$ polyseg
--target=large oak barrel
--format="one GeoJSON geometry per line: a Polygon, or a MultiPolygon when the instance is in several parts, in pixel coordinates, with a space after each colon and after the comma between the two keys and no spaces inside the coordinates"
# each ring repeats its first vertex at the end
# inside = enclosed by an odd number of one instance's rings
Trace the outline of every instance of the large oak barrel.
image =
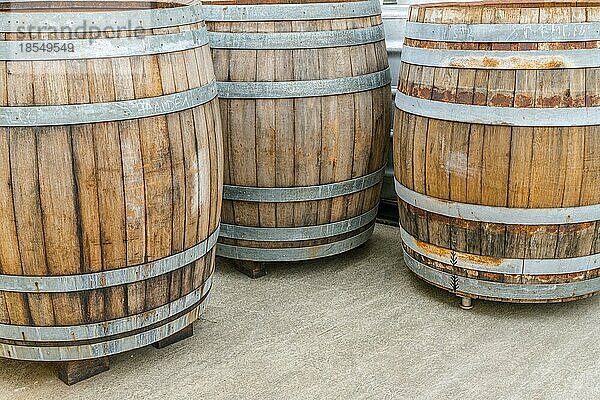
{"type": "Polygon", "coordinates": [[[190,326],[203,310],[210,289],[220,214],[222,147],[219,106],[207,35],[199,6],[190,6],[174,1],[166,3],[132,1],[0,2],[0,357],[39,361],[67,361],[98,358],[154,343],[190,326]]]}
{"type": "Polygon", "coordinates": [[[390,77],[378,1],[339,2],[325,1],[308,4],[301,1],[226,0],[205,2],[205,12],[220,92],[225,156],[223,220],[218,255],[241,260],[264,261],[286,261],[312,259],[340,253],[365,243],[372,235],[385,163],[385,151],[390,125],[390,77]]]}
{"type": "Polygon", "coordinates": [[[600,291],[600,4],[587,2],[539,2],[439,4],[412,7],[407,28],[395,118],[395,166],[405,259],[410,269],[426,281],[464,297],[516,302],[557,302],[582,298],[600,291]]]}

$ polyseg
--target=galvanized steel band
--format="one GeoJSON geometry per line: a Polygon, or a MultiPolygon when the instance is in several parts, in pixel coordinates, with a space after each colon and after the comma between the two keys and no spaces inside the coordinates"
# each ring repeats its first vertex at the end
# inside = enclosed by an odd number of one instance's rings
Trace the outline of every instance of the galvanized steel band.
{"type": "Polygon", "coordinates": [[[523,51],[471,50],[432,49],[406,46],[402,50],[402,62],[415,65],[434,67],[474,69],[507,70],[545,70],[591,68],[600,67],[600,49],[548,50],[529,50],[523,51]]]}
{"type": "Polygon", "coordinates": [[[301,49],[330,48],[344,46],[352,46],[368,44],[378,42],[386,39],[382,25],[372,27],[342,30],[310,32],[285,32],[253,33],[209,32],[209,39],[211,48],[216,49],[251,49],[255,50],[278,49],[301,49]]]}
{"type": "Polygon", "coordinates": [[[133,335],[117,339],[86,345],[81,345],[46,347],[38,347],[10,345],[0,343],[0,357],[32,361],[73,361],[103,357],[112,355],[147,346],[160,340],[168,337],[190,325],[197,320],[200,315],[204,313],[207,304],[209,300],[209,295],[199,306],[195,307],[187,313],[173,321],[150,330],[133,335]]]}
{"type": "Polygon", "coordinates": [[[333,3],[295,4],[260,5],[203,5],[203,11],[206,22],[232,22],[255,21],[286,21],[319,20],[338,19],[357,18],[375,16],[381,14],[381,8],[378,1],[374,0],[370,1],[333,3]]]}
{"type": "Polygon", "coordinates": [[[496,43],[527,43],[550,42],[580,42],[600,40],[600,23],[596,22],[566,23],[538,24],[447,24],[427,23],[407,22],[406,29],[406,37],[417,40],[451,42],[496,43]]]}
{"type": "Polygon", "coordinates": [[[212,82],[207,85],[186,91],[157,97],[102,103],[15,107],[0,107],[0,126],[11,127],[29,127],[70,125],[118,121],[151,117],[184,111],[204,104],[216,98],[218,91],[216,82],[212,82]]]}
{"type": "Polygon", "coordinates": [[[272,228],[264,228],[225,224],[221,224],[221,237],[241,240],[262,241],[298,241],[320,239],[342,234],[359,229],[375,221],[377,214],[378,206],[367,212],[356,217],[341,221],[322,225],[288,228],[284,227],[272,228]]]}
{"type": "Polygon", "coordinates": [[[70,60],[127,57],[163,54],[194,49],[208,44],[208,34],[205,27],[201,29],[169,34],[134,37],[89,39],[56,40],[52,39],[38,39],[23,41],[0,41],[0,61],[37,61],[70,60]],[[58,51],[27,51],[27,47],[32,45],[57,46],[58,51]],[[68,46],[72,46],[73,51],[67,50],[68,46]]]}
{"type": "Polygon", "coordinates": [[[587,206],[559,208],[518,208],[500,207],[463,203],[436,198],[416,192],[404,186],[395,179],[396,193],[400,199],[410,205],[423,210],[448,217],[474,221],[510,225],[556,225],[592,222],[600,220],[600,204],[587,206]]]}
{"type": "Polygon", "coordinates": [[[219,94],[220,98],[231,99],[277,99],[286,98],[317,97],[348,94],[377,89],[391,84],[390,69],[385,70],[369,74],[353,77],[349,77],[333,79],[275,82],[219,82],[219,94]]]}
{"type": "Polygon", "coordinates": [[[0,275],[0,291],[27,293],[63,293],[99,289],[143,281],[177,270],[202,258],[212,250],[218,240],[219,230],[218,228],[207,239],[187,250],[152,262],[125,268],[78,275],[54,276],[28,276],[0,275]]]}
{"type": "Polygon", "coordinates": [[[254,248],[230,245],[219,243],[217,247],[217,255],[228,258],[243,260],[263,262],[299,261],[315,259],[339,254],[348,251],[361,245],[368,241],[372,235],[375,224],[369,228],[353,237],[332,243],[315,246],[291,248],[268,249],[262,248],[254,248]]]}
{"type": "Polygon", "coordinates": [[[550,275],[579,273],[594,270],[600,268],[600,254],[572,258],[550,259],[518,259],[485,257],[489,260],[493,260],[488,263],[478,262],[477,256],[455,251],[430,244],[421,242],[408,233],[404,228],[400,225],[402,240],[406,246],[414,252],[429,259],[448,265],[452,265],[474,271],[516,275],[550,275]],[[436,249],[430,252],[426,249],[436,249]]]}
{"type": "Polygon", "coordinates": [[[118,335],[142,329],[169,319],[183,312],[196,304],[210,292],[212,285],[212,275],[204,282],[202,286],[183,297],[160,307],[138,314],[122,318],[85,325],[67,326],[24,326],[0,324],[0,339],[7,340],[35,342],[72,342],[84,340],[91,340],[118,335]]]}
{"type": "Polygon", "coordinates": [[[61,29],[68,32],[81,33],[99,33],[104,29],[112,32],[121,31],[129,31],[164,28],[197,23],[203,21],[201,5],[194,5],[171,8],[130,10],[104,12],[106,11],[92,12],[77,11],[69,12],[32,12],[16,9],[12,11],[0,13],[0,32],[9,33],[16,33],[61,32],[61,29]]]}
{"type": "Polygon", "coordinates": [[[395,98],[395,106],[402,111],[424,117],[455,122],[475,124],[526,127],[560,127],[591,126],[600,125],[600,107],[554,108],[531,108],[497,107],[470,105],[436,101],[409,96],[399,91],[395,98]]]}
{"type": "Polygon", "coordinates": [[[341,182],[314,186],[279,188],[253,187],[226,185],[224,187],[223,200],[269,203],[296,202],[322,200],[351,194],[365,190],[376,185],[383,179],[385,171],[385,167],[382,168],[370,174],[353,179],[341,182]]]}
{"type": "Polygon", "coordinates": [[[409,269],[424,280],[458,294],[472,295],[486,298],[529,301],[548,301],[564,299],[588,295],[600,291],[600,277],[583,281],[557,284],[511,284],[474,279],[448,274],[425,265],[416,260],[404,251],[404,258],[409,269]],[[453,287],[457,287],[456,292],[453,287]]]}

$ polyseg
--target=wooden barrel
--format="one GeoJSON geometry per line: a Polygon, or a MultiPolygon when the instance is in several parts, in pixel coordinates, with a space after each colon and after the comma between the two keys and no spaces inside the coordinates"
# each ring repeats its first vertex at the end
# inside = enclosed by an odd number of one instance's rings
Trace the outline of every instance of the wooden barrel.
{"type": "Polygon", "coordinates": [[[558,302],[578,299],[597,293],[600,286],[600,3],[574,2],[519,2],[503,4],[484,2],[465,5],[425,5],[412,7],[407,28],[395,118],[395,167],[405,258],[410,269],[424,280],[463,297],[515,302],[558,302]]]}
{"type": "Polygon", "coordinates": [[[311,259],[341,253],[366,242],[372,234],[386,158],[386,146],[390,125],[390,77],[378,1],[339,2],[325,1],[309,4],[301,1],[225,0],[205,2],[204,7],[220,92],[225,156],[223,222],[219,244],[219,255],[240,260],[263,261],[287,261],[311,259]]]}
{"type": "Polygon", "coordinates": [[[99,358],[154,343],[188,327],[203,310],[211,285],[220,213],[222,155],[219,106],[207,35],[199,6],[189,6],[176,2],[4,2],[0,2],[0,243],[0,357],[37,361],[67,361],[99,358]]]}

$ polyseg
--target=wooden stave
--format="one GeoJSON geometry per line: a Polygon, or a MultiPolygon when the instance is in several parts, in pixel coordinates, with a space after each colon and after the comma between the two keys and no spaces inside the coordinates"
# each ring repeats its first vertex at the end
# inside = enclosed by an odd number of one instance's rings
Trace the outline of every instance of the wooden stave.
{"type": "MultiPolygon", "coordinates": [[[[356,193],[353,197],[359,199],[361,196],[365,198],[364,206],[358,206],[353,213],[342,213],[332,218],[323,215],[316,217],[313,222],[302,218],[298,219],[288,215],[295,209],[300,210],[312,209],[315,214],[319,214],[319,209],[326,211],[331,207],[331,200],[306,202],[261,204],[257,203],[224,201],[224,216],[223,222],[245,226],[284,227],[313,226],[339,221],[357,216],[376,205],[380,184],[376,186],[356,193]],[[283,217],[275,224],[271,221],[250,218],[244,221],[225,217],[227,214],[232,217],[233,208],[241,206],[271,214],[282,211],[289,216],[283,217]]],[[[260,31],[269,32],[310,31],[314,32],[345,29],[345,21],[333,26],[326,21],[320,24],[299,22],[295,24],[300,29],[292,29],[291,23],[279,22],[272,24],[267,23],[235,22],[235,31],[260,31]]],[[[229,61],[224,59],[224,53],[231,54],[235,50],[227,50],[213,49],[215,64],[217,71],[227,68],[229,61]]],[[[229,239],[222,239],[221,242],[244,247],[259,248],[264,247],[264,243],[229,239]]],[[[381,24],[381,18],[377,17],[356,19],[355,29],[381,24]]],[[[223,23],[214,23],[207,21],[209,32],[230,31],[230,25],[223,23]]],[[[378,170],[384,162],[382,157],[381,162],[374,160],[370,163],[369,168],[362,173],[355,176],[348,176],[346,179],[368,174],[378,170]]],[[[283,242],[273,242],[268,245],[274,248],[295,247],[312,244],[307,242],[294,244],[283,242]]],[[[280,58],[291,57],[292,52],[301,52],[301,50],[264,50],[275,55],[280,58]]],[[[284,108],[286,102],[292,100],[247,100],[246,103],[281,104],[284,108]]],[[[228,181],[229,175],[228,160],[226,160],[225,182],[235,184],[247,186],[257,186],[256,184],[242,183],[228,181]]],[[[336,236],[312,242],[316,245],[324,241],[333,243],[341,238],[336,236]]],[[[381,91],[377,95],[379,103],[385,104],[385,100],[380,101],[378,97],[385,98],[387,94],[385,88],[372,91],[381,91]]],[[[285,78],[286,81],[302,80],[311,79],[310,75],[301,78],[290,75],[285,78]]],[[[221,99],[221,110],[228,110],[231,100],[221,99]]],[[[235,78],[236,81],[254,81],[251,76],[235,78]]],[[[383,42],[377,44],[378,55],[384,53],[383,42]]],[[[306,49],[316,55],[319,51],[323,54],[332,49],[314,50],[306,49]]],[[[289,181],[280,187],[294,187],[294,183],[289,181]]],[[[341,178],[321,183],[332,183],[346,180],[341,178]]],[[[301,182],[305,185],[318,185],[320,182],[301,182]]],[[[344,77],[344,74],[330,76],[331,78],[344,77]]],[[[341,195],[336,201],[347,201],[341,195]]],[[[274,186],[274,181],[262,187],[274,186]]],[[[375,68],[367,72],[374,72],[382,68],[375,68]]],[[[225,114],[223,119],[227,124],[228,118],[225,114]]],[[[372,45],[362,45],[355,48],[367,47],[372,45]]],[[[225,80],[225,76],[221,76],[219,80],[225,80]]],[[[300,102],[300,98],[292,102],[300,102]]],[[[318,72],[315,78],[319,79],[318,72]]],[[[241,100],[232,100],[237,103],[241,100]]],[[[272,81],[273,77],[266,79],[272,81]]],[[[256,211],[250,211],[251,215],[256,211]]],[[[232,28],[234,23],[230,23],[232,28]]],[[[346,20],[350,22],[354,20],[346,20]]]]}
{"type": "MultiPolygon", "coordinates": [[[[559,236],[554,243],[569,242],[568,234],[581,232],[586,242],[585,250],[581,248],[569,248],[568,245],[552,253],[549,246],[545,254],[531,254],[534,259],[562,259],[569,260],[573,257],[600,254],[600,221],[593,218],[588,222],[577,224],[563,224],[536,226],[486,224],[482,222],[449,218],[445,216],[425,211],[412,206],[399,199],[399,205],[401,217],[401,226],[410,231],[412,236],[427,243],[434,242],[434,245],[449,251],[466,250],[467,243],[455,243],[450,239],[441,240],[441,235],[436,235],[436,240],[428,237],[428,225],[432,224],[432,220],[443,222],[433,224],[435,229],[444,231],[449,238],[453,234],[464,235],[465,228],[473,227],[480,232],[487,232],[491,236],[495,230],[501,229],[507,231],[512,230],[514,234],[512,238],[507,235],[503,249],[492,249],[488,253],[472,246],[469,250],[469,254],[505,258],[512,256],[523,257],[532,250],[522,249],[508,254],[509,240],[513,240],[512,244],[535,241],[536,235],[544,240],[553,240],[544,237],[544,230],[551,232],[550,237],[559,236]],[[441,229],[446,225],[446,230],[441,229]]],[[[400,91],[412,96],[420,98],[430,98],[437,96],[437,101],[454,102],[465,104],[478,104],[476,100],[474,96],[457,98],[455,90],[454,97],[435,92],[433,85],[412,84],[409,75],[408,69],[416,66],[404,64],[399,87],[400,91]]],[[[490,276],[481,278],[483,284],[486,279],[493,280],[499,280],[506,279],[516,281],[523,279],[522,286],[531,285],[534,289],[536,284],[544,282],[560,283],[579,280],[590,281],[598,276],[597,269],[591,269],[581,274],[569,275],[552,274],[532,278],[526,275],[506,275],[490,276]]],[[[538,48],[536,44],[509,44],[475,43],[475,48],[468,43],[461,44],[421,41],[409,39],[411,45],[433,48],[451,49],[456,48],[490,50],[497,49],[501,50],[508,49],[515,51],[523,51],[538,48]]],[[[397,140],[395,145],[397,179],[410,188],[413,183],[404,172],[413,162],[405,163],[407,156],[403,149],[408,149],[404,140],[397,140]]],[[[478,297],[491,300],[515,302],[543,302],[568,301],[586,297],[600,291],[597,287],[593,292],[582,295],[565,296],[560,298],[552,299],[536,299],[534,292],[528,299],[516,299],[499,296],[478,296],[471,293],[459,293],[471,297],[478,297]]],[[[396,126],[401,126],[411,120],[420,127],[426,126],[436,119],[417,116],[396,109],[396,126]]],[[[573,102],[563,101],[560,87],[551,87],[545,86],[545,93],[550,99],[555,95],[559,95],[559,107],[573,106],[573,102]]],[[[571,198],[565,206],[596,205],[600,202],[596,195],[590,194],[579,202],[571,198]]],[[[445,270],[454,273],[458,272],[455,266],[447,264],[442,267],[433,260],[421,260],[422,265],[433,270],[445,270]]],[[[586,41],[577,45],[556,43],[547,48],[544,43],[544,48],[555,49],[574,49],[581,48],[583,44],[590,45],[586,41]]],[[[575,107],[590,106],[597,106],[596,101],[584,95],[581,102],[577,101],[575,107]]],[[[434,21],[431,10],[429,22],[438,23],[443,22],[444,12],[440,12],[436,15],[438,19],[434,21]]],[[[546,74],[568,75],[572,71],[566,70],[545,71],[546,74]]],[[[411,15],[414,21],[424,21],[425,17],[422,11],[411,15]]],[[[442,285],[430,279],[420,276],[431,284],[452,291],[447,285],[442,285]]],[[[533,207],[557,207],[548,200],[545,204],[543,200],[533,207]]],[[[543,101],[537,106],[548,107],[557,106],[554,101],[543,101]]],[[[515,198],[512,204],[506,204],[503,206],[518,207],[524,207],[523,203],[519,203],[519,199],[515,198]]],[[[434,197],[449,200],[465,201],[466,200],[444,197],[443,193],[435,193],[434,197]]],[[[507,104],[493,104],[485,103],[485,97],[484,102],[479,104],[489,106],[511,106],[507,104]]],[[[467,203],[482,204],[472,199],[467,199],[467,203]]],[[[445,22],[449,23],[461,23],[460,19],[445,22]]],[[[514,128],[521,132],[525,129],[539,129],[537,128],[514,128]]],[[[411,188],[421,193],[423,189],[420,185],[418,189],[411,188]]],[[[450,123],[450,127],[460,125],[459,123],[450,123]]],[[[593,188],[594,177],[590,183],[593,188]]],[[[590,168],[594,168],[592,160],[590,168]]],[[[467,92],[470,87],[464,87],[467,92]]],[[[532,105],[519,105],[525,107],[532,105]]],[[[527,70],[520,73],[526,74],[527,70]]],[[[414,9],[420,8],[415,5],[414,9]]]]}
{"type": "MultiPolygon", "coordinates": [[[[85,301],[81,302],[78,297],[73,303],[79,303],[79,312],[72,312],[81,316],[80,320],[66,320],[57,322],[46,320],[37,321],[37,325],[32,323],[29,312],[17,312],[11,309],[11,313],[16,317],[11,322],[5,299],[10,299],[12,303],[27,305],[29,299],[36,298],[37,304],[41,301],[48,306],[53,314],[53,303],[68,306],[69,301],[65,301],[65,294],[56,293],[52,294],[26,294],[10,292],[1,292],[1,309],[0,316],[2,321],[17,325],[30,326],[48,326],[57,325],[62,326],[77,325],[91,321],[98,322],[109,319],[113,319],[150,310],[166,304],[180,296],[181,291],[184,295],[201,286],[210,278],[214,269],[214,260],[215,252],[212,248],[207,255],[202,257],[196,262],[183,266],[172,272],[150,279],[110,288],[101,288],[82,292],[81,296],[85,301]],[[104,299],[119,298],[119,292],[127,304],[123,304],[119,312],[90,311],[95,308],[104,308],[104,299]],[[81,304],[87,304],[89,295],[89,305],[101,303],[86,310],[81,309],[81,304]],[[154,286],[164,289],[160,293],[148,292],[154,286]],[[140,299],[140,288],[143,292],[140,299]]],[[[168,157],[169,175],[185,174],[185,168],[172,164],[171,158],[181,166],[183,156],[182,142],[179,146],[179,157],[177,153],[177,147],[173,145],[177,140],[175,125],[184,120],[197,124],[191,131],[195,143],[198,138],[203,137],[202,141],[206,149],[195,153],[194,158],[199,157],[201,153],[207,153],[201,157],[205,157],[213,167],[207,166],[208,184],[212,187],[207,191],[202,188],[200,195],[206,197],[200,207],[209,211],[196,214],[200,217],[203,213],[202,227],[197,233],[202,235],[214,232],[218,229],[220,214],[220,198],[222,194],[222,179],[219,174],[222,163],[222,155],[218,100],[215,98],[196,107],[189,108],[177,113],[164,113],[158,117],[141,118],[134,121],[110,122],[101,122],[92,124],[78,125],[62,128],[49,128],[55,131],[60,130],[69,137],[70,142],[75,141],[74,136],[81,137],[82,135],[93,136],[97,135],[96,129],[106,129],[106,126],[112,126],[112,130],[125,132],[134,125],[139,129],[138,124],[148,127],[153,125],[174,127],[166,141],[176,140],[169,145],[170,149],[164,158],[168,157]]],[[[144,66],[149,64],[158,66],[159,63],[171,62],[170,58],[184,60],[195,60],[188,65],[197,65],[198,71],[195,80],[192,73],[190,83],[200,88],[206,87],[208,83],[215,80],[208,46],[202,46],[191,50],[163,55],[153,55],[132,59],[138,70],[143,70],[144,66]]],[[[138,99],[151,99],[164,94],[180,92],[187,87],[188,76],[184,70],[182,75],[185,81],[183,85],[181,78],[177,82],[172,80],[163,82],[160,76],[161,85],[159,90],[150,90],[143,80],[135,82],[136,86],[136,93],[132,93],[131,97],[138,99]]],[[[185,215],[181,218],[177,217],[171,212],[172,224],[178,224],[177,231],[181,231],[183,235],[175,234],[175,228],[169,228],[169,232],[173,231],[169,253],[180,251],[191,247],[194,243],[193,231],[188,229],[190,233],[186,243],[183,242],[185,215]]],[[[202,23],[144,31],[144,34],[161,34],[200,28],[205,25],[202,23]]],[[[44,128],[2,128],[5,138],[18,133],[32,135],[44,134],[44,128]]],[[[102,259],[102,255],[94,256],[90,249],[81,260],[84,268],[89,269],[90,265],[97,264],[89,272],[103,268],[97,265],[98,261],[102,259]]],[[[179,208],[178,214],[187,213],[192,221],[194,216],[185,210],[185,200],[180,193],[177,198],[177,203],[174,198],[169,207],[177,209],[183,199],[183,208],[179,208]]],[[[52,97],[47,95],[49,101],[39,101],[40,105],[45,105],[54,103],[65,104],[70,102],[60,100],[60,96],[52,97]]],[[[66,64],[79,65],[80,61],[47,61],[44,65],[60,63],[64,69],[66,64]]],[[[109,59],[109,64],[118,65],[130,61],[127,57],[109,59]]],[[[140,262],[140,258],[130,255],[124,255],[128,262],[122,264],[133,265],[140,262]]],[[[175,186],[182,186],[171,179],[168,191],[173,193],[182,191],[175,186]]],[[[88,92],[88,99],[76,99],[80,103],[95,103],[102,100],[100,96],[90,101],[88,92]]],[[[29,35],[30,39],[48,38],[52,39],[61,35],[29,35]]],[[[0,39],[9,40],[17,38],[15,34],[0,34],[0,39]]],[[[119,147],[132,145],[125,136],[119,142],[119,147]]],[[[0,97],[0,107],[9,105],[7,98],[0,97]]],[[[7,72],[5,61],[4,66],[0,62],[0,72],[7,72]]],[[[107,266],[116,269],[121,268],[117,262],[107,266]]],[[[179,142],[183,141],[180,124],[179,131],[179,142]]],[[[88,76],[85,81],[91,76],[89,71],[84,71],[83,76],[88,76]]],[[[130,36],[131,32],[120,33],[120,36],[130,36]]],[[[65,271],[54,271],[55,274],[64,275],[65,271]]],[[[115,34],[101,35],[110,39],[115,34]]],[[[155,254],[153,258],[160,258],[164,254],[155,254]]],[[[156,170],[166,171],[165,167],[161,167],[156,170]]],[[[18,39],[22,40],[24,35],[19,35],[18,39]]],[[[141,151],[140,142],[136,148],[141,151]]],[[[132,226],[128,225],[125,229],[130,230],[132,226]]],[[[130,75],[133,68],[130,65],[129,70],[130,75]]],[[[190,178],[193,171],[187,173],[190,178]]],[[[66,295],[66,299],[71,299],[70,295],[66,295]]],[[[136,79],[132,77],[131,85],[136,79]]],[[[6,82],[6,76],[1,80],[6,82]]],[[[120,158],[119,163],[125,163],[120,158]]],[[[147,254],[149,261],[151,254],[147,254]]],[[[69,38],[74,35],[65,35],[69,38]]],[[[83,148],[79,145],[78,150],[83,148]]],[[[167,70],[172,71],[172,67],[167,70]]],[[[103,246],[98,243],[98,247],[103,246]]],[[[70,157],[74,158],[72,153],[70,157]]],[[[190,71],[194,70],[193,66],[190,71]]]]}

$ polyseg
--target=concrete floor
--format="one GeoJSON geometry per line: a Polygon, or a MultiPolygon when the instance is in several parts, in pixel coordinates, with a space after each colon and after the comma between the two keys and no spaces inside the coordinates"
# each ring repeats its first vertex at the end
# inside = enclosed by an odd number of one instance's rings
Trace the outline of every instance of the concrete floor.
{"type": "Polygon", "coordinates": [[[600,392],[600,298],[587,299],[576,303],[553,305],[517,305],[477,302],[473,311],[460,311],[456,297],[431,287],[415,278],[402,263],[400,241],[396,228],[379,225],[372,240],[364,247],[341,256],[315,262],[276,266],[271,268],[267,277],[252,281],[235,271],[227,261],[220,260],[212,302],[203,319],[196,324],[194,337],[162,350],[150,347],[113,357],[110,371],[69,388],[56,378],[51,365],[0,360],[0,399],[88,399],[92,400],[133,399],[535,399],[599,399],[600,392]]]}

